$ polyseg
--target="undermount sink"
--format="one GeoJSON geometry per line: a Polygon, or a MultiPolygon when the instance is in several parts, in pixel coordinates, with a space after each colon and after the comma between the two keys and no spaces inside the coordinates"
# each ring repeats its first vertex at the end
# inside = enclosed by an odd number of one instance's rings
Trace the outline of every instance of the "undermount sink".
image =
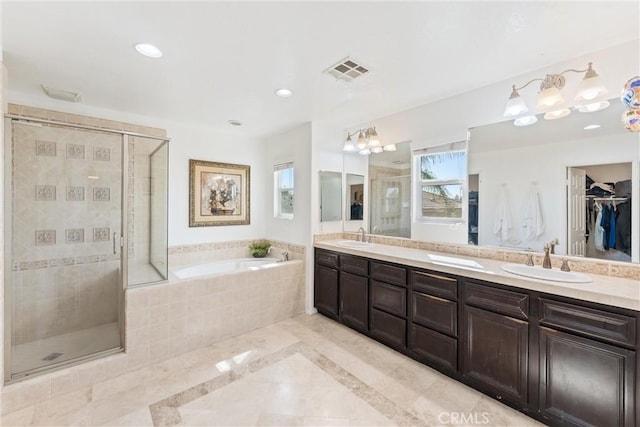
{"type": "Polygon", "coordinates": [[[537,266],[530,266],[519,264],[506,264],[501,266],[502,270],[514,274],[527,277],[551,281],[575,283],[588,283],[593,281],[592,278],[584,274],[573,272],[567,272],[556,269],[547,269],[537,266]]]}
{"type": "Polygon", "coordinates": [[[351,240],[344,240],[336,243],[337,245],[345,247],[353,248],[357,248],[369,246],[371,244],[368,242],[357,241],[351,240]]]}

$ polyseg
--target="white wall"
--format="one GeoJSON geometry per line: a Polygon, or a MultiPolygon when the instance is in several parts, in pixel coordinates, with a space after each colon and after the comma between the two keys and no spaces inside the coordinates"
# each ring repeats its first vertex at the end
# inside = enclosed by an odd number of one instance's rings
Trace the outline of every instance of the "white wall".
{"type": "Polygon", "coordinates": [[[263,183],[265,164],[264,159],[266,150],[263,143],[257,139],[244,137],[240,130],[221,131],[217,129],[141,116],[119,111],[115,111],[48,99],[44,96],[38,97],[30,97],[10,90],[7,100],[12,103],[126,122],[166,129],[170,139],[169,148],[169,231],[168,242],[169,246],[258,238],[265,237],[265,216],[266,198],[263,183]],[[193,159],[251,165],[251,223],[247,225],[208,227],[189,227],[188,219],[189,209],[188,181],[189,171],[189,159],[193,159]]]}
{"type": "MultiPolygon", "coordinates": [[[[640,61],[640,39],[550,66],[446,99],[426,104],[422,106],[351,127],[351,130],[374,125],[381,136],[387,141],[412,141],[411,150],[467,139],[468,128],[502,121],[505,104],[510,94],[512,84],[522,85],[531,79],[543,77],[547,73],[556,73],[570,68],[577,69],[585,69],[588,62],[593,62],[594,69],[598,72],[605,86],[609,88],[611,97],[615,97],[628,79],[637,74],[640,61]]],[[[412,223],[412,239],[466,243],[466,225],[455,228],[449,225],[412,223]]],[[[534,84],[520,92],[528,106],[534,106],[537,92],[534,84]]],[[[571,93],[579,83],[582,75],[571,73],[567,77],[566,93],[571,93]]]]}
{"type": "Polygon", "coordinates": [[[310,174],[311,166],[311,123],[306,123],[291,130],[278,135],[267,138],[264,142],[266,149],[266,165],[264,175],[264,191],[266,196],[265,219],[266,230],[265,237],[269,239],[284,241],[307,246],[310,249],[311,237],[309,233],[311,221],[309,207],[311,203],[311,178],[310,174]],[[294,172],[294,214],[292,219],[275,218],[273,214],[274,210],[274,179],[273,166],[287,162],[293,162],[294,172]]]}

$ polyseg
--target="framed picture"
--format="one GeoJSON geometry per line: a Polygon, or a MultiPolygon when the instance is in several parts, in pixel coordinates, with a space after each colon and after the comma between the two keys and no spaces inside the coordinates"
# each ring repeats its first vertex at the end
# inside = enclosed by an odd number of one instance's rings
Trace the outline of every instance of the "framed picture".
{"type": "Polygon", "coordinates": [[[189,159],[189,197],[190,201],[189,220],[189,227],[240,225],[250,224],[250,207],[249,203],[250,183],[250,166],[233,164],[221,163],[189,159]]]}

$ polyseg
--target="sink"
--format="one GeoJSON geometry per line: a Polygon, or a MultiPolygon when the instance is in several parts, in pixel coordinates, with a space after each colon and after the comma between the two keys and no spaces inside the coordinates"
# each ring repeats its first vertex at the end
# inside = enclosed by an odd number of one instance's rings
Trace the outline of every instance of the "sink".
{"type": "Polygon", "coordinates": [[[593,281],[593,279],[587,275],[575,272],[566,272],[556,269],[545,269],[539,266],[530,266],[519,264],[506,264],[501,266],[501,269],[507,272],[518,275],[533,278],[559,282],[582,283],[588,283],[593,281]]]}
{"type": "Polygon", "coordinates": [[[350,248],[358,248],[365,247],[371,245],[369,242],[365,242],[350,240],[344,240],[336,243],[337,245],[350,248]]]}

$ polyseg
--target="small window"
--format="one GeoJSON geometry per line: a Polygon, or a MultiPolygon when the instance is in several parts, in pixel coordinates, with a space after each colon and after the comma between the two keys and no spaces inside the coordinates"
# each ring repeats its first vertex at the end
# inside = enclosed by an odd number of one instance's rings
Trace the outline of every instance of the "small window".
{"type": "Polygon", "coordinates": [[[274,168],[274,217],[279,218],[293,219],[294,207],[294,172],[293,163],[286,163],[284,164],[276,165],[274,168]]]}
{"type": "Polygon", "coordinates": [[[466,148],[466,143],[456,143],[443,146],[434,147],[415,153],[417,200],[417,206],[416,219],[424,221],[459,221],[463,219],[464,193],[466,182],[467,157],[466,148]]]}

